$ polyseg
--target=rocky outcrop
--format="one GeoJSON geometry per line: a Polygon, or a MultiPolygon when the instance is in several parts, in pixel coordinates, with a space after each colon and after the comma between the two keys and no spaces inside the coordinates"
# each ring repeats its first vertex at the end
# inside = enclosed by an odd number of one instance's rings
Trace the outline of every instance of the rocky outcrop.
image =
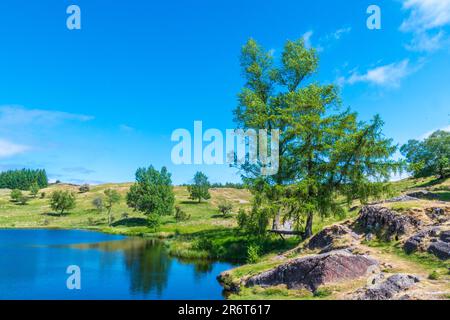
{"type": "Polygon", "coordinates": [[[429,247],[428,248],[428,252],[438,257],[439,259],[444,260],[450,259],[450,243],[438,240],[438,241],[431,243],[429,247]]]}
{"type": "Polygon", "coordinates": [[[377,261],[366,256],[353,254],[346,250],[339,250],[328,253],[300,258],[292,260],[278,267],[247,279],[245,283],[246,287],[259,286],[266,287],[270,286],[285,285],[290,289],[307,289],[315,292],[321,285],[359,278],[367,274],[371,268],[378,265],[377,261]]]}
{"type": "Polygon", "coordinates": [[[334,225],[324,229],[310,239],[307,245],[307,249],[313,250],[320,249],[322,254],[334,250],[347,248],[353,245],[355,241],[359,240],[359,236],[355,233],[348,227],[344,225],[334,225]]]}
{"type": "Polygon", "coordinates": [[[357,291],[355,295],[354,294],[354,299],[359,300],[383,300],[402,299],[401,294],[415,286],[421,280],[417,277],[412,275],[400,274],[395,274],[384,280],[384,274],[375,279],[371,285],[357,291]]]}
{"type": "Polygon", "coordinates": [[[432,227],[421,231],[415,234],[411,237],[405,241],[403,247],[406,253],[410,254],[417,251],[426,251],[430,241],[435,237],[439,236],[440,232],[440,227],[432,227]]]}
{"type": "Polygon", "coordinates": [[[406,194],[407,196],[420,199],[429,200],[438,200],[439,198],[439,196],[434,193],[430,192],[426,190],[417,190],[419,191],[414,191],[406,194]]]}
{"type": "Polygon", "coordinates": [[[390,240],[394,237],[400,237],[412,231],[421,225],[421,221],[413,216],[398,213],[387,208],[379,206],[366,206],[361,209],[359,217],[356,221],[355,226],[366,232],[375,233],[378,235],[390,240]]]}

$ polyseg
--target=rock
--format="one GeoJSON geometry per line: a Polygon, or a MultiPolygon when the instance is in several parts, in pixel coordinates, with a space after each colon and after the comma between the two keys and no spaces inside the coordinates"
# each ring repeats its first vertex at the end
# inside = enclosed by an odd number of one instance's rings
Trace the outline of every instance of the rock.
{"type": "Polygon", "coordinates": [[[311,238],[307,245],[308,249],[314,250],[317,249],[322,249],[322,253],[328,252],[332,250],[347,248],[351,245],[353,240],[358,240],[359,236],[346,226],[342,225],[334,225],[324,229],[311,238]]]}
{"type": "Polygon", "coordinates": [[[406,253],[410,254],[416,251],[423,250],[427,249],[425,247],[426,243],[434,241],[437,236],[438,236],[440,232],[440,228],[438,227],[431,227],[433,228],[428,228],[419,232],[411,237],[405,242],[403,247],[406,253]]]}
{"type": "Polygon", "coordinates": [[[450,258],[450,243],[438,240],[438,241],[431,243],[429,247],[428,248],[428,252],[433,254],[442,260],[446,260],[450,258]]]}
{"type": "Polygon", "coordinates": [[[267,287],[281,285],[285,285],[290,289],[307,289],[314,292],[323,284],[338,282],[338,281],[355,279],[365,275],[369,272],[370,268],[378,265],[377,261],[366,256],[353,254],[346,250],[339,250],[323,254],[305,257],[292,260],[278,267],[247,279],[245,283],[246,287],[258,286],[267,287]]]}
{"type": "Polygon", "coordinates": [[[418,198],[407,195],[403,195],[401,196],[392,198],[385,201],[383,202],[388,203],[402,202],[415,201],[419,200],[418,198]]]}
{"type": "Polygon", "coordinates": [[[406,194],[407,196],[420,199],[431,200],[438,200],[439,198],[439,196],[438,195],[433,193],[426,190],[421,190],[412,192],[406,194]]]}
{"type": "Polygon", "coordinates": [[[405,291],[413,287],[417,283],[421,281],[418,277],[411,275],[400,274],[396,274],[391,276],[384,281],[374,281],[375,284],[373,284],[365,288],[358,290],[354,297],[358,300],[389,300],[394,299],[396,295],[405,291]]]}
{"type": "Polygon", "coordinates": [[[379,206],[366,206],[361,209],[360,215],[356,221],[356,226],[357,226],[367,232],[383,233],[383,236],[389,239],[394,236],[396,237],[404,235],[412,230],[413,230],[421,225],[421,221],[413,216],[403,214],[399,214],[387,208],[379,206]]]}
{"type": "Polygon", "coordinates": [[[442,232],[440,236],[440,240],[444,242],[450,243],[450,230],[442,232]]]}

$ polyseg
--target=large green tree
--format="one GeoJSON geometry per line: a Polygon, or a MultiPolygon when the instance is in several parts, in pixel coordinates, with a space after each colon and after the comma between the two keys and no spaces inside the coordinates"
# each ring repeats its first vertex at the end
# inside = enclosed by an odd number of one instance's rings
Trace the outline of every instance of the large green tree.
{"type": "Polygon", "coordinates": [[[209,191],[210,185],[208,178],[205,174],[201,172],[198,172],[194,175],[193,184],[188,186],[188,192],[190,193],[190,197],[192,200],[196,200],[200,203],[202,199],[207,200],[211,198],[209,191]]]}
{"type": "Polygon", "coordinates": [[[175,200],[171,178],[171,175],[164,166],[159,172],[152,165],[148,168],[141,168],[136,171],[136,182],[130,189],[127,195],[127,202],[128,206],[136,210],[140,211],[149,216],[149,221],[155,221],[159,216],[172,214],[175,200]]]}
{"type": "Polygon", "coordinates": [[[311,81],[310,77],[317,71],[319,59],[315,50],[306,48],[302,39],[295,41],[287,41],[283,50],[280,63],[276,65],[270,52],[266,51],[253,40],[249,40],[242,50],[241,64],[246,83],[239,96],[239,104],[234,113],[236,122],[241,129],[280,129],[279,154],[279,170],[275,175],[264,177],[261,173],[261,165],[247,163],[241,166],[245,181],[249,184],[255,195],[253,206],[248,220],[250,225],[259,226],[257,231],[261,234],[271,218],[275,227],[278,222],[288,219],[293,222],[296,228],[304,231],[304,237],[312,236],[313,218],[316,214],[324,216],[331,214],[342,214],[343,210],[338,201],[338,196],[346,195],[348,202],[354,199],[366,200],[371,196],[378,196],[383,190],[383,183],[398,166],[391,158],[396,149],[391,140],[384,137],[381,131],[383,123],[377,115],[370,123],[358,122],[357,115],[349,110],[340,110],[341,103],[336,85],[324,85],[311,81]]]}
{"type": "Polygon", "coordinates": [[[415,140],[411,140],[400,148],[401,152],[405,157],[408,164],[408,170],[416,177],[426,177],[435,175],[442,179],[448,177],[450,174],[450,132],[440,130],[435,132],[422,141],[415,140]]]}
{"type": "Polygon", "coordinates": [[[76,200],[75,196],[72,192],[68,191],[56,190],[58,191],[55,191],[51,194],[50,203],[51,208],[57,212],[61,215],[62,215],[67,211],[75,208],[76,206],[76,200]]]}

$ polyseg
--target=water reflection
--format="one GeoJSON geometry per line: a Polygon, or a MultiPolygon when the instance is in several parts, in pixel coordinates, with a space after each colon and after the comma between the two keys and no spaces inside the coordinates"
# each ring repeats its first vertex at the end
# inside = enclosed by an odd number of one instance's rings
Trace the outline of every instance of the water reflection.
{"type": "Polygon", "coordinates": [[[232,265],[226,263],[202,261],[181,261],[168,255],[163,243],[159,241],[139,238],[129,238],[92,232],[73,230],[0,230],[0,299],[223,299],[222,289],[215,279],[220,272],[230,269],[232,265]],[[67,275],[66,270],[69,265],[78,265],[82,271],[82,290],[68,290],[66,286],[67,275]]]}

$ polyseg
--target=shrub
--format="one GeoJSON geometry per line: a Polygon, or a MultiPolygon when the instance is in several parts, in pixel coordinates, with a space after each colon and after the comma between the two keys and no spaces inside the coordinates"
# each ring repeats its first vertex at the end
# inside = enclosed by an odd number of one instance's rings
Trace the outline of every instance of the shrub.
{"type": "Polygon", "coordinates": [[[155,231],[159,228],[160,224],[160,216],[157,214],[153,213],[148,215],[147,222],[149,228],[154,230],[155,231]]]}
{"type": "Polygon", "coordinates": [[[224,201],[220,203],[219,202],[218,209],[222,214],[224,216],[228,215],[232,211],[233,207],[232,203],[231,203],[227,201],[224,201]]]}
{"type": "Polygon", "coordinates": [[[33,183],[30,187],[30,194],[32,197],[36,197],[39,192],[39,186],[36,181],[35,183],[33,183]]]}
{"type": "Polygon", "coordinates": [[[29,199],[27,196],[23,195],[18,199],[18,203],[21,205],[26,205],[28,203],[29,199]]]}
{"type": "Polygon", "coordinates": [[[86,193],[90,191],[90,186],[88,184],[84,184],[79,187],[79,192],[82,193],[86,193]]]}
{"type": "Polygon", "coordinates": [[[212,241],[212,240],[205,238],[200,238],[196,240],[195,239],[193,246],[194,249],[204,251],[212,251],[214,245],[212,241]]]}
{"type": "Polygon", "coordinates": [[[97,197],[92,200],[92,204],[99,213],[101,213],[103,211],[104,207],[103,198],[101,197],[97,197]]]}
{"type": "Polygon", "coordinates": [[[175,218],[177,222],[189,220],[191,217],[191,216],[187,214],[178,206],[176,206],[175,209],[175,218]]]}
{"type": "Polygon", "coordinates": [[[247,225],[248,216],[246,212],[243,208],[240,208],[237,217],[237,223],[239,228],[241,229],[245,229],[246,223],[247,225]]]}
{"type": "Polygon", "coordinates": [[[13,189],[15,190],[12,190],[10,196],[12,201],[17,202],[23,197],[23,195],[21,191],[17,189],[13,189]]]}
{"type": "Polygon", "coordinates": [[[51,194],[50,204],[51,208],[57,212],[61,215],[62,215],[67,211],[71,209],[75,208],[76,204],[75,200],[75,196],[72,192],[66,191],[56,191],[51,194]]]}
{"type": "Polygon", "coordinates": [[[248,246],[247,251],[247,263],[253,264],[258,262],[260,258],[259,254],[260,250],[260,247],[256,245],[252,244],[248,246]]]}
{"type": "Polygon", "coordinates": [[[433,271],[428,277],[429,280],[438,280],[439,278],[439,273],[437,271],[433,271]]]}

